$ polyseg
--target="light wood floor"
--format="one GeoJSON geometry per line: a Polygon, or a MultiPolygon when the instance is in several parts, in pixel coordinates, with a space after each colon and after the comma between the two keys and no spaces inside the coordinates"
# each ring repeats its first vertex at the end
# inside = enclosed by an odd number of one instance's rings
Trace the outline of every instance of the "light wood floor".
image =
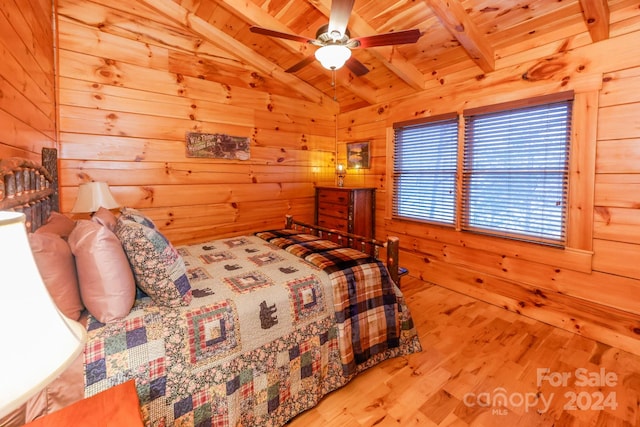
{"type": "Polygon", "coordinates": [[[302,414],[289,423],[290,427],[399,426],[630,426],[640,425],[640,357],[524,317],[445,289],[410,278],[404,277],[402,285],[424,349],[421,353],[386,361],[362,374],[346,386],[324,398],[317,407],[302,414]]]}

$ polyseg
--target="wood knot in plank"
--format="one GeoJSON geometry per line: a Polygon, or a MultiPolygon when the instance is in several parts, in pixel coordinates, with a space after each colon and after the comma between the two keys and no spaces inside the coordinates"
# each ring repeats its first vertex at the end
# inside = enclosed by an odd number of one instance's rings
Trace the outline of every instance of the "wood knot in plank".
{"type": "Polygon", "coordinates": [[[539,289],[535,289],[533,292],[535,295],[544,299],[547,299],[547,296],[539,289]]]}
{"type": "Polygon", "coordinates": [[[567,65],[566,63],[556,60],[546,59],[547,60],[540,61],[528,70],[522,75],[522,80],[534,82],[548,80],[552,79],[556,74],[566,69],[567,65]]]}
{"type": "Polygon", "coordinates": [[[142,189],[145,194],[145,195],[143,198],[144,200],[148,200],[153,201],[154,199],[154,195],[155,191],[152,187],[148,187],[144,186],[146,187],[142,187],[142,189]]]}

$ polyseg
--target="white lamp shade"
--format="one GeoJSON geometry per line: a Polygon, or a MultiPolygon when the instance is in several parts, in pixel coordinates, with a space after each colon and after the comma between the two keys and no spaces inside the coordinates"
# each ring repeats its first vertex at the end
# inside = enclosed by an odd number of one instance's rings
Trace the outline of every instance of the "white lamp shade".
{"type": "Polygon", "coordinates": [[[80,183],[77,199],[74,206],[71,211],[73,213],[77,213],[96,212],[101,207],[108,209],[113,209],[119,207],[119,204],[117,203],[112,195],[106,182],[95,182],[80,183]]]}
{"type": "Polygon", "coordinates": [[[24,213],[0,211],[0,273],[1,281],[0,294],[0,414],[1,418],[17,408],[66,369],[82,351],[86,333],[82,325],[66,317],[57,309],[44,284],[37,268],[29,243],[26,231],[24,213]]]}
{"type": "Polygon", "coordinates": [[[341,68],[351,56],[351,50],[345,46],[339,45],[325,45],[316,50],[315,56],[325,69],[333,70],[341,68]]]}

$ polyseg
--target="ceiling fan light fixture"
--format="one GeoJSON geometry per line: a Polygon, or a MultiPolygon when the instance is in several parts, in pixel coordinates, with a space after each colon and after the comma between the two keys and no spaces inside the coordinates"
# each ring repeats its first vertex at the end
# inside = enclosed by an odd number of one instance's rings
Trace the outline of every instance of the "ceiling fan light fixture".
{"type": "Polygon", "coordinates": [[[329,70],[336,70],[342,67],[351,56],[351,50],[345,46],[341,45],[325,45],[316,50],[315,55],[316,59],[321,63],[323,67],[329,70]]]}

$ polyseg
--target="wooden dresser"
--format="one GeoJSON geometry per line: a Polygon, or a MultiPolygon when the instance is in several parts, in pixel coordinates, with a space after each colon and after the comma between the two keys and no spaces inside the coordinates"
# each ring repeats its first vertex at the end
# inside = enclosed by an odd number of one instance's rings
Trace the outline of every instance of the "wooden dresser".
{"type": "Polygon", "coordinates": [[[320,226],[367,237],[374,238],[375,230],[375,188],[339,187],[316,187],[316,200],[315,223],[320,226]]]}

